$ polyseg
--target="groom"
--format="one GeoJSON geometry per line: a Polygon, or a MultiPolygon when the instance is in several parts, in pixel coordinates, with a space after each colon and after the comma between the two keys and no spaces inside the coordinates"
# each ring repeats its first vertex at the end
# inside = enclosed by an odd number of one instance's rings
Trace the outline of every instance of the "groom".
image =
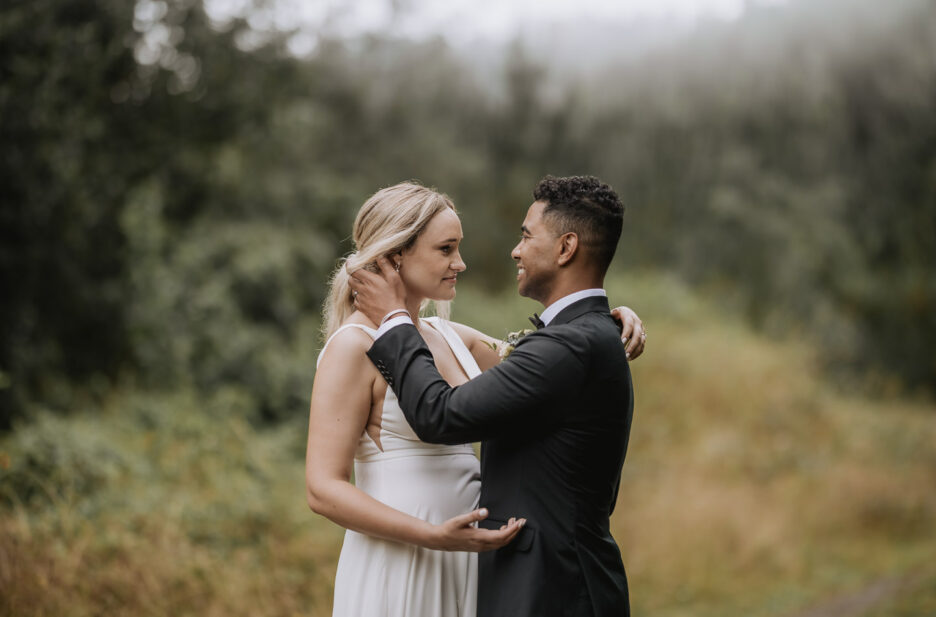
{"type": "Polygon", "coordinates": [[[624,207],[613,190],[592,176],[559,178],[547,176],[537,185],[522,228],[522,238],[511,254],[518,267],[518,292],[546,306],[534,332],[521,339],[506,361],[455,389],[440,377],[430,352],[405,310],[401,284],[387,263],[382,264],[383,277],[362,270],[353,274],[358,308],[382,327],[368,355],[397,395],[411,427],[424,442],[456,444],[483,440],[481,457],[482,485],[480,501],[491,513],[479,526],[499,530],[514,513],[527,521],[511,544],[479,556],[478,617],[517,616],[629,616],[628,588],[620,552],[609,530],[609,517],[614,508],[632,420],[633,390],[625,352],[602,285],[621,233],[624,207]]]}

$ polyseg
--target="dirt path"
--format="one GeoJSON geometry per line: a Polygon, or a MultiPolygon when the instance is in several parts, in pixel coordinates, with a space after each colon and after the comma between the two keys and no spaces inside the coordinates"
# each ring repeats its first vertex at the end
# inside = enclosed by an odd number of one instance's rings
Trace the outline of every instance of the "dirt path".
{"type": "Polygon", "coordinates": [[[806,610],[794,614],[789,617],[860,617],[902,589],[912,587],[920,576],[901,576],[880,579],[856,591],[846,593],[829,598],[806,610]]]}

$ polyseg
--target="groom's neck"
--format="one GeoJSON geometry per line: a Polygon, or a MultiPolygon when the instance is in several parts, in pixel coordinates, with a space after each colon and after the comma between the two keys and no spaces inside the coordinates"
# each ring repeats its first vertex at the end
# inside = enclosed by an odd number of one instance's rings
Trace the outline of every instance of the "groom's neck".
{"type": "Polygon", "coordinates": [[[541,301],[546,308],[558,300],[573,293],[589,289],[603,288],[603,276],[599,276],[587,273],[572,271],[562,271],[560,276],[558,276],[554,286],[550,290],[546,299],[541,301]]]}

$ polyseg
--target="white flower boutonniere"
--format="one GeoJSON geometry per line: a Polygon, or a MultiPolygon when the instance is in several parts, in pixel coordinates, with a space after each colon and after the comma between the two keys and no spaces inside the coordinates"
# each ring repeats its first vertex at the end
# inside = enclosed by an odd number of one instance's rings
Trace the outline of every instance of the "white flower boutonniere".
{"type": "Polygon", "coordinates": [[[511,354],[521,339],[527,335],[535,331],[531,329],[523,329],[515,332],[509,332],[506,336],[502,346],[498,347],[495,343],[488,343],[492,350],[497,351],[502,362],[511,354]]]}

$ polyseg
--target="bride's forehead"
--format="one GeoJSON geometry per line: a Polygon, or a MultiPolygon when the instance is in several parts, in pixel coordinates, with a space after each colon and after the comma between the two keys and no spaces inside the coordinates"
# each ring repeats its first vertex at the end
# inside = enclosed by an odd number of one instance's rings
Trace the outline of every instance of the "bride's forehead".
{"type": "Polygon", "coordinates": [[[432,240],[435,236],[445,235],[447,239],[448,237],[461,238],[461,223],[459,218],[455,211],[447,208],[434,216],[427,225],[422,235],[432,240]]]}

